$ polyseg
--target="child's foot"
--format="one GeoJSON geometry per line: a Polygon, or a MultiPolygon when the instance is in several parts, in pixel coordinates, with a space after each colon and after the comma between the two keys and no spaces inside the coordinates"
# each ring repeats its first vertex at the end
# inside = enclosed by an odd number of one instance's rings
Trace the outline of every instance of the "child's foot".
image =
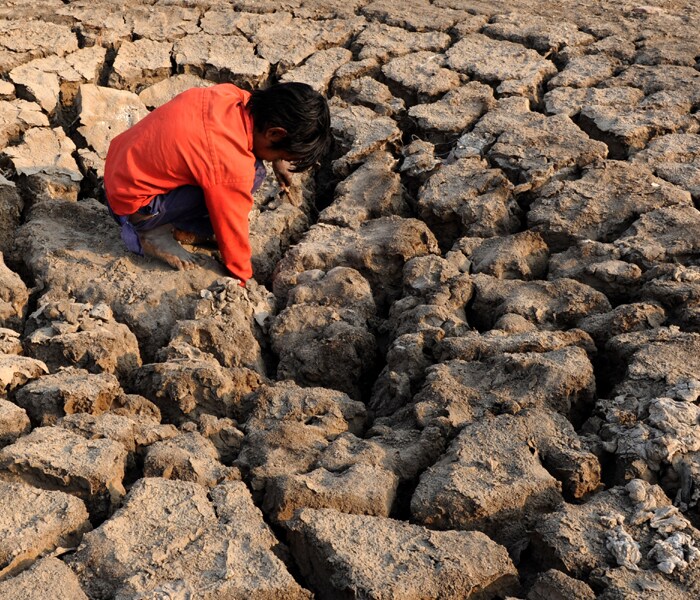
{"type": "Polygon", "coordinates": [[[174,268],[180,270],[188,270],[200,266],[202,258],[187,251],[173,238],[171,225],[167,224],[150,230],[138,232],[140,242],[145,254],[151,256],[158,258],[174,268]]]}

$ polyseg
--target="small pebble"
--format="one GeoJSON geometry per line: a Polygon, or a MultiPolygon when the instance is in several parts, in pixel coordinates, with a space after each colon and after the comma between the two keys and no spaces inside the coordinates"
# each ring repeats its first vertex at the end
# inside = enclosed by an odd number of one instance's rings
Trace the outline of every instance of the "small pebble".
{"type": "Polygon", "coordinates": [[[631,500],[636,503],[642,502],[646,499],[647,495],[646,489],[645,485],[643,481],[638,479],[634,479],[627,484],[625,488],[629,495],[631,500]]]}

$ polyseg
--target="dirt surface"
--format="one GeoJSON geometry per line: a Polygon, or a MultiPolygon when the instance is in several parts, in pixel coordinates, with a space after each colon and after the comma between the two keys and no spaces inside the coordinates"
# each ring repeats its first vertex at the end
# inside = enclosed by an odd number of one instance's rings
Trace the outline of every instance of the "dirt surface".
{"type": "Polygon", "coordinates": [[[694,600],[700,596],[700,29],[700,6],[675,0],[632,2],[497,0],[165,0],[127,1],[8,0],[0,6],[0,505],[0,598],[108,600],[347,599],[694,600]],[[304,81],[329,97],[336,148],[315,173],[297,175],[290,194],[283,194],[271,177],[256,194],[250,222],[255,277],[244,287],[227,276],[213,248],[192,249],[204,254],[203,267],[181,272],[126,252],[102,197],[104,162],[111,139],[187,88],[231,82],[248,89],[280,81],[304,81]]]}

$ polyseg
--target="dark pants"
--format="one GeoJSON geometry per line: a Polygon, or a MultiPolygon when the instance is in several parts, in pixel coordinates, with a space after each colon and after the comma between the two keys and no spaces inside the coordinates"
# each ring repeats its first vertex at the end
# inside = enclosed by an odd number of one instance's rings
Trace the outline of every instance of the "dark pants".
{"type": "Polygon", "coordinates": [[[110,212],[121,227],[121,236],[128,250],[143,256],[143,250],[139,241],[138,232],[151,230],[160,226],[169,224],[178,229],[202,236],[208,237],[213,235],[213,229],[204,198],[203,190],[197,186],[187,185],[175,189],[165,194],[155,196],[150,203],[140,208],[136,214],[147,217],[135,223],[131,223],[128,216],[115,215],[110,208],[110,212]]]}

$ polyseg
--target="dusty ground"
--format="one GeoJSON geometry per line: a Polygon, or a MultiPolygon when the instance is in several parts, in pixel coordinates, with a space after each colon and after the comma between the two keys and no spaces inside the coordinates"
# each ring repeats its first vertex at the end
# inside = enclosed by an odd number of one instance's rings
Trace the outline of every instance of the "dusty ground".
{"type": "Polygon", "coordinates": [[[530,600],[697,599],[700,595],[700,66],[700,9],[692,2],[401,0],[165,0],[150,2],[4,0],[0,16],[0,598],[58,599],[520,598],[530,600]],[[258,193],[251,219],[255,276],[246,289],[225,277],[213,254],[205,268],[183,273],[125,253],[101,199],[101,175],[109,139],[185,88],[228,81],[248,88],[280,80],[306,81],[330,97],[337,150],[314,176],[298,176],[295,194],[284,196],[271,181],[258,193]]]}

